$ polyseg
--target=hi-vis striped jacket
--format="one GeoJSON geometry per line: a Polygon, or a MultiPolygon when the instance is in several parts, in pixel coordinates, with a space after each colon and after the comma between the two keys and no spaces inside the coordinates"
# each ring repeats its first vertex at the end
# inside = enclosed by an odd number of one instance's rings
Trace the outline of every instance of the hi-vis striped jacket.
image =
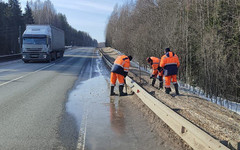
{"type": "Polygon", "coordinates": [[[179,59],[177,55],[170,51],[171,52],[168,52],[164,55],[162,56],[160,64],[160,67],[164,68],[164,75],[167,76],[172,75],[176,75],[178,71],[178,67],[180,66],[179,59]]]}
{"type": "Polygon", "coordinates": [[[118,56],[114,62],[113,66],[112,67],[111,72],[123,75],[123,76],[127,76],[129,69],[130,65],[130,61],[128,57],[129,56],[123,55],[119,56],[118,56]]]}
{"type": "Polygon", "coordinates": [[[154,75],[158,73],[158,68],[160,65],[160,59],[156,57],[150,57],[152,61],[153,61],[151,65],[152,67],[152,74],[154,75]]]}

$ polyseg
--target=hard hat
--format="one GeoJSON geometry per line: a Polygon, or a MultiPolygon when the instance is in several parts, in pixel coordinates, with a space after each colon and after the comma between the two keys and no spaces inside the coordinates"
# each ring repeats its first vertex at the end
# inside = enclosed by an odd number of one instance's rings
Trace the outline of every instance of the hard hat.
{"type": "Polygon", "coordinates": [[[149,63],[153,60],[149,57],[147,57],[146,61],[149,63]]]}
{"type": "Polygon", "coordinates": [[[165,48],[165,51],[168,52],[170,51],[170,48],[165,48]]]}
{"type": "Polygon", "coordinates": [[[132,56],[130,54],[128,57],[130,61],[132,60],[132,56]]]}

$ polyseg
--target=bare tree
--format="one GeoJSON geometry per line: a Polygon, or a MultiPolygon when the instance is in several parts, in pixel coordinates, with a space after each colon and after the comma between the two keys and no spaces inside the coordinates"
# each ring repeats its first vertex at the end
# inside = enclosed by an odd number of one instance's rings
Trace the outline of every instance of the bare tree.
{"type": "Polygon", "coordinates": [[[231,3],[229,1],[221,0],[214,1],[206,0],[193,1],[193,0],[138,0],[134,3],[127,3],[120,7],[115,8],[109,20],[106,30],[106,44],[127,53],[131,53],[139,63],[144,65],[146,57],[153,55],[159,57],[163,54],[164,47],[170,47],[180,56],[181,66],[179,72],[179,76],[181,80],[191,85],[201,87],[208,96],[219,96],[239,102],[240,92],[240,62],[239,58],[240,48],[240,22],[239,15],[240,1],[236,0],[231,3]]]}

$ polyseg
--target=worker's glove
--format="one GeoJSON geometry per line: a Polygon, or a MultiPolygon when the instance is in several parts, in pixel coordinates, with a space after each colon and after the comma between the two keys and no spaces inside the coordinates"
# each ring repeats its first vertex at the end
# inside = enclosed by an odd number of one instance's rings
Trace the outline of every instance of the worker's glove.
{"type": "Polygon", "coordinates": [[[157,68],[160,73],[163,69],[163,68],[159,66],[158,68],[157,68]]]}
{"type": "Polygon", "coordinates": [[[150,78],[151,79],[155,76],[153,75],[151,75],[150,78]]]}

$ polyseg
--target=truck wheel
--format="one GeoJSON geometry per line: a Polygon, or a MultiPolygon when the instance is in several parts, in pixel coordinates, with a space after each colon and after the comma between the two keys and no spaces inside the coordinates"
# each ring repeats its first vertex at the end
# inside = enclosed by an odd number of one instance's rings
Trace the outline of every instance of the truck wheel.
{"type": "Polygon", "coordinates": [[[51,55],[49,55],[49,58],[45,61],[48,63],[50,63],[52,58],[51,59],[51,55]]]}
{"type": "Polygon", "coordinates": [[[56,59],[60,58],[60,52],[56,52],[56,59]]]}
{"type": "Polygon", "coordinates": [[[59,57],[59,52],[56,52],[55,54],[55,58],[58,59],[59,57]]]}
{"type": "Polygon", "coordinates": [[[54,52],[50,55],[53,57],[51,57],[54,62],[56,59],[56,53],[54,52]]]}

